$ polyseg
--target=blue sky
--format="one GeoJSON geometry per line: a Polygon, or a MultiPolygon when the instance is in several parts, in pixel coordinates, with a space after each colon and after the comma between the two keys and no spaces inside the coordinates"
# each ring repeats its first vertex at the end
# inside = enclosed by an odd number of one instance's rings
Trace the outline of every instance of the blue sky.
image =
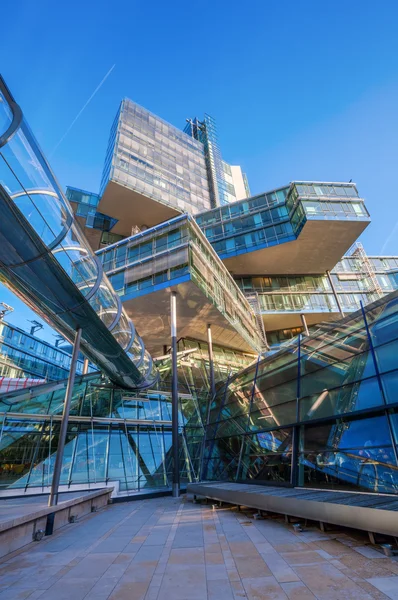
{"type": "MultiPolygon", "coordinates": [[[[41,145],[63,187],[68,184],[97,192],[109,129],[121,98],[126,95],[175,125],[184,127],[185,118],[209,112],[217,121],[220,144],[226,161],[241,165],[247,173],[253,195],[297,179],[356,181],[371,214],[372,223],[361,238],[369,254],[398,254],[398,207],[394,181],[398,162],[398,38],[396,31],[398,4],[395,0],[336,0],[332,2],[287,0],[278,3],[273,0],[170,1],[112,3],[107,0],[34,0],[2,0],[2,15],[7,24],[0,38],[1,70],[41,145]],[[116,66],[54,153],[55,147],[112,65],[116,66]]],[[[0,287],[0,298],[17,307],[12,321],[23,326],[30,312],[0,287]]]]}

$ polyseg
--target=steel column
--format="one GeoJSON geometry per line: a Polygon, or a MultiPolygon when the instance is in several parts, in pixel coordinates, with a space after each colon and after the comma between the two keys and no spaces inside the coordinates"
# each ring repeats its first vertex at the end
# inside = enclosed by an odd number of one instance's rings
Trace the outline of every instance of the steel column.
{"type": "Polygon", "coordinates": [[[300,316],[304,330],[305,335],[308,336],[309,336],[309,332],[306,320],[304,314],[300,314],[300,316]]]}
{"type": "Polygon", "coordinates": [[[179,439],[178,410],[178,383],[177,360],[177,321],[176,300],[177,292],[171,292],[170,301],[171,329],[171,343],[172,365],[172,435],[173,457],[173,472],[172,491],[173,497],[179,497],[180,476],[179,467],[179,439]]]}
{"type": "Polygon", "coordinates": [[[296,395],[296,424],[293,428],[292,443],[291,475],[291,484],[295,487],[298,483],[298,472],[299,450],[299,441],[300,429],[298,425],[300,418],[300,407],[299,403],[301,394],[301,333],[298,337],[297,358],[297,372],[296,395]]]}
{"type": "Polygon", "coordinates": [[[328,271],[327,269],[326,273],[335,299],[340,313],[343,318],[345,315],[339,298],[334,285],[329,269],[328,271]]]}
{"type": "Polygon", "coordinates": [[[89,362],[88,358],[85,358],[84,361],[83,365],[83,369],[82,374],[84,375],[88,373],[89,362]]]}
{"type": "Polygon", "coordinates": [[[209,360],[210,380],[210,384],[211,396],[214,397],[215,393],[215,380],[214,369],[213,350],[212,341],[211,324],[207,324],[207,334],[208,348],[209,360]]]}
{"type": "Polygon", "coordinates": [[[79,327],[76,332],[73,349],[69,376],[66,389],[58,445],[55,462],[50,494],[48,504],[48,506],[56,506],[58,502],[58,494],[64,450],[67,432],[71,401],[75,379],[77,361],[80,348],[81,334],[81,330],[79,327]]]}

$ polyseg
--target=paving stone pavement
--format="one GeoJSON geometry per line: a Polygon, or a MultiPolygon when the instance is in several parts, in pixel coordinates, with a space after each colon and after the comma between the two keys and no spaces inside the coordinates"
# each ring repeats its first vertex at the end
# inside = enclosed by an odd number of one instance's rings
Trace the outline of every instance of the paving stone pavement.
{"type": "Polygon", "coordinates": [[[366,543],[364,536],[340,532],[322,533],[313,527],[299,534],[280,519],[272,518],[257,521],[231,508],[213,510],[210,505],[194,504],[185,499],[159,498],[112,505],[60,530],[54,535],[4,558],[0,565],[0,600],[34,599],[53,600],[231,600],[246,598],[250,600],[345,600],[398,599],[398,560],[388,558],[366,543]]]}

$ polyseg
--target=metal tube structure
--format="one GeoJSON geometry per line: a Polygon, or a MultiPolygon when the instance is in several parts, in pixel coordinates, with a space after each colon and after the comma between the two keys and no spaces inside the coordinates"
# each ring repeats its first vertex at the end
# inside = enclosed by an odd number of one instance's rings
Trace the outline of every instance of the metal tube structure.
{"type": "Polygon", "coordinates": [[[81,347],[84,355],[116,384],[123,388],[132,389],[152,386],[159,376],[153,361],[102,268],[101,262],[93,252],[76,219],[71,206],[65,197],[48,163],[4,81],[0,75],[0,275],[2,282],[61,335],[72,343],[77,329],[81,329],[81,347]]]}
{"type": "Polygon", "coordinates": [[[170,301],[171,333],[172,374],[172,436],[173,458],[173,470],[172,493],[173,497],[179,497],[180,489],[179,453],[179,449],[178,400],[178,384],[177,361],[177,327],[176,292],[171,292],[170,301]]]}
{"type": "Polygon", "coordinates": [[[305,335],[308,336],[309,336],[309,332],[306,320],[304,314],[300,314],[300,316],[304,330],[305,335]]]}
{"type": "Polygon", "coordinates": [[[215,393],[215,380],[214,367],[213,350],[212,341],[211,324],[207,324],[207,334],[208,348],[209,360],[210,382],[211,397],[214,397],[215,393]]]}
{"type": "Polygon", "coordinates": [[[48,502],[49,507],[58,505],[58,492],[60,480],[63,457],[68,425],[71,401],[75,379],[77,361],[79,353],[81,336],[82,331],[79,327],[76,332],[74,343],[69,375],[66,390],[58,444],[50,494],[48,502]]]}
{"type": "Polygon", "coordinates": [[[343,318],[345,315],[339,298],[337,293],[331,276],[330,271],[326,271],[326,274],[332,290],[335,299],[340,313],[343,318]]]}
{"type": "Polygon", "coordinates": [[[85,358],[84,361],[83,365],[83,369],[82,374],[84,375],[88,373],[89,362],[88,358],[85,358]]]}

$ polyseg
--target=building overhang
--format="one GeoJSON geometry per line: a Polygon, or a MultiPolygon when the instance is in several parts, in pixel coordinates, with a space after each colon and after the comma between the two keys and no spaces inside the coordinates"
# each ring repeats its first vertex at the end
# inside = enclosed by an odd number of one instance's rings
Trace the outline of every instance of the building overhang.
{"type": "Polygon", "coordinates": [[[331,270],[370,223],[370,219],[335,220],[327,219],[319,220],[307,219],[296,240],[282,243],[272,246],[236,253],[232,256],[221,255],[224,264],[233,275],[278,275],[289,274],[293,275],[302,274],[324,274],[327,270],[331,270]]]}
{"type": "Polygon", "coordinates": [[[114,181],[110,180],[107,184],[103,194],[98,204],[97,211],[119,220],[112,229],[112,233],[122,235],[127,237],[131,235],[133,226],[140,228],[145,227],[151,227],[168,220],[183,213],[176,208],[133,190],[114,181]]]}
{"type": "Polygon", "coordinates": [[[76,215],[75,214],[75,219],[79,224],[83,232],[93,251],[97,251],[101,246],[102,230],[86,227],[86,218],[76,215]]]}
{"type": "Polygon", "coordinates": [[[134,322],[149,351],[156,357],[164,354],[163,348],[170,345],[170,293],[173,291],[177,292],[177,338],[192,338],[203,342],[207,342],[207,325],[211,323],[212,339],[214,344],[248,353],[258,353],[254,339],[252,346],[248,341],[228,320],[217,308],[193,281],[189,279],[180,283],[162,288],[155,291],[149,290],[147,294],[142,292],[133,296],[126,295],[121,297],[124,308],[129,316],[134,316],[134,322]]]}
{"type": "Polygon", "coordinates": [[[289,329],[297,327],[302,327],[302,321],[300,315],[303,314],[308,326],[315,325],[321,322],[331,321],[335,321],[341,318],[341,314],[337,311],[333,312],[324,312],[306,311],[304,310],[300,312],[269,312],[261,314],[266,331],[270,332],[285,329],[289,329]]]}

